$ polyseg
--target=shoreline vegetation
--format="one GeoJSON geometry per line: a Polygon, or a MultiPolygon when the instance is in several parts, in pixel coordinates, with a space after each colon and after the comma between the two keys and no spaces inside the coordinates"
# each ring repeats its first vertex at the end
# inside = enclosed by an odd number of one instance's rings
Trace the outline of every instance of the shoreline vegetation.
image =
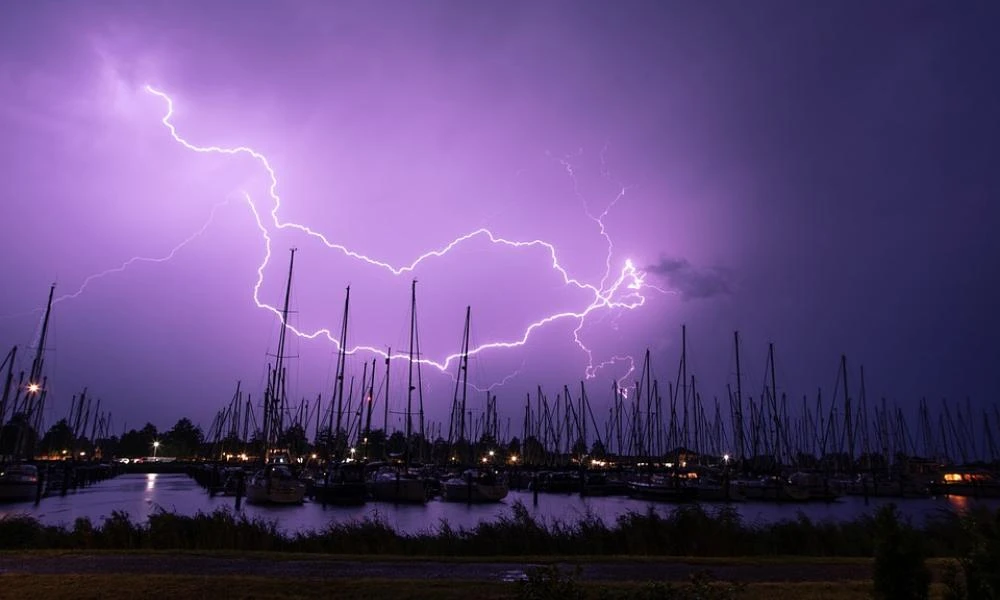
{"type": "Polygon", "coordinates": [[[270,552],[356,556],[449,557],[583,557],[814,557],[847,558],[872,557],[879,543],[879,521],[916,536],[923,556],[948,558],[967,555],[986,540],[996,544],[1000,525],[1000,510],[975,509],[963,514],[941,512],[917,527],[901,516],[893,505],[884,506],[878,512],[848,521],[814,521],[800,513],[796,518],[768,523],[748,523],[731,507],[708,509],[699,505],[682,505],[666,516],[652,510],[626,513],[609,523],[590,513],[575,521],[536,519],[522,503],[513,503],[510,513],[469,528],[455,528],[444,520],[418,533],[400,533],[378,515],[344,522],[332,522],[321,528],[292,533],[282,531],[277,521],[233,512],[227,508],[187,516],[161,509],[150,515],[147,522],[136,522],[125,512],[115,511],[98,524],[83,516],[70,525],[46,525],[26,513],[0,517],[0,550],[156,550],[270,552]]]}
{"type": "Polygon", "coordinates": [[[376,516],[296,533],[281,532],[277,522],[224,509],[187,516],[159,509],[139,524],[118,510],[98,524],[82,516],[70,526],[45,525],[27,514],[0,517],[0,565],[16,565],[3,575],[5,590],[18,598],[125,598],[171,590],[182,597],[297,598],[327,597],[452,599],[471,597],[519,600],[781,600],[787,598],[910,600],[963,600],[1000,598],[1000,510],[975,509],[963,514],[943,513],[916,527],[891,504],[851,521],[814,521],[804,516],[773,523],[746,523],[731,506],[707,510],[700,505],[680,506],[666,517],[654,511],[626,513],[609,525],[591,514],[572,522],[536,520],[522,503],[514,503],[509,514],[471,528],[454,528],[445,521],[420,533],[400,533],[376,516]],[[495,572],[505,561],[520,577],[499,580],[495,572]],[[118,572],[130,560],[141,567],[118,572]],[[361,564],[377,574],[366,578],[361,564]],[[410,582],[408,574],[425,579],[410,582]],[[716,572],[733,580],[716,579],[716,572]],[[223,568],[205,568],[219,562],[223,568]]]}

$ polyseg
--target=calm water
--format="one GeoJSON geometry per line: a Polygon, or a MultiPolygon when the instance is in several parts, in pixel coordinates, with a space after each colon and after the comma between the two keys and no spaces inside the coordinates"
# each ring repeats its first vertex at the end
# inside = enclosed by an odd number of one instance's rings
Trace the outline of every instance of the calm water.
{"type": "MultiPolygon", "coordinates": [[[[520,500],[537,519],[575,521],[589,512],[609,523],[628,511],[645,512],[650,506],[666,515],[674,506],[621,497],[580,497],[576,495],[539,494],[537,505],[533,505],[532,493],[512,491],[502,504],[470,505],[433,500],[422,506],[398,505],[372,502],[358,507],[324,507],[318,503],[307,502],[301,506],[279,507],[243,505],[243,513],[277,521],[281,529],[289,532],[319,529],[331,522],[342,522],[377,516],[401,532],[428,531],[436,528],[445,520],[453,527],[470,528],[483,521],[491,521],[502,515],[509,515],[513,504],[520,500]]],[[[30,514],[47,524],[72,524],[77,517],[88,517],[97,524],[114,511],[125,511],[135,521],[145,521],[152,512],[162,509],[183,514],[212,511],[219,508],[235,508],[233,497],[212,497],[184,474],[127,474],[95,484],[67,495],[44,498],[37,507],[30,503],[0,505],[0,516],[14,514],[30,514]]],[[[891,499],[873,499],[866,503],[861,497],[845,497],[836,502],[789,505],[745,502],[733,505],[747,522],[769,522],[796,517],[799,511],[814,520],[850,520],[870,513],[891,499]]],[[[973,506],[1000,508],[1000,499],[976,500],[958,497],[896,500],[902,512],[917,522],[944,511],[960,511],[973,506]]]]}

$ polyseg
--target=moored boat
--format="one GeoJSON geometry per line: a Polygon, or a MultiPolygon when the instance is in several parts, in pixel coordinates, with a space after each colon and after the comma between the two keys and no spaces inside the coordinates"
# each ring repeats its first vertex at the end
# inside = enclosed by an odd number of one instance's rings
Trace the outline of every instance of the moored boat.
{"type": "Polygon", "coordinates": [[[831,479],[815,472],[798,471],[790,475],[788,479],[789,485],[806,491],[808,495],[808,500],[833,502],[843,495],[842,487],[839,482],[831,479]]]}
{"type": "Polygon", "coordinates": [[[1000,481],[990,472],[980,469],[952,469],[942,475],[940,480],[931,485],[931,489],[935,494],[983,498],[1000,498],[1000,481]]]}
{"type": "Polygon", "coordinates": [[[757,480],[735,482],[738,490],[747,500],[756,501],[791,502],[805,502],[811,498],[808,489],[792,484],[786,479],[779,477],[764,477],[757,480]]]}
{"type": "Polygon", "coordinates": [[[38,492],[39,476],[36,465],[15,463],[0,466],[0,502],[18,502],[34,500],[38,492]]]}
{"type": "Polygon", "coordinates": [[[426,503],[429,496],[429,490],[424,477],[401,468],[384,467],[376,471],[369,482],[369,489],[374,500],[401,503],[426,503]]]}
{"type": "Polygon", "coordinates": [[[459,476],[447,479],[442,485],[443,500],[454,502],[473,502],[477,503],[500,502],[508,495],[508,485],[494,471],[467,470],[459,476]]]}
{"type": "Polygon", "coordinates": [[[696,500],[697,492],[695,487],[688,485],[685,479],[674,477],[666,477],[655,475],[648,479],[631,481],[627,484],[629,497],[666,502],[690,502],[696,500]]]}
{"type": "Polygon", "coordinates": [[[603,472],[594,472],[586,474],[583,485],[580,492],[582,496],[602,496],[623,495],[627,493],[628,489],[627,482],[622,479],[611,476],[603,472]]]}
{"type": "Polygon", "coordinates": [[[357,505],[365,503],[368,492],[364,466],[361,462],[352,461],[350,462],[331,463],[322,475],[313,479],[312,490],[313,497],[324,503],[343,505],[357,505]]]}
{"type": "Polygon", "coordinates": [[[246,498],[249,503],[258,504],[302,504],[305,496],[306,486],[302,481],[295,477],[288,466],[284,464],[270,464],[254,473],[246,487],[246,498]]]}

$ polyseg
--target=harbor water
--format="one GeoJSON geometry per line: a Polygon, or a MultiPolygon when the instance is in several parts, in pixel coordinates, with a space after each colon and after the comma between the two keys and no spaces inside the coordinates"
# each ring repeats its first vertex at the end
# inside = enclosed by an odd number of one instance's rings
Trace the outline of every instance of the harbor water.
{"type": "MultiPolygon", "coordinates": [[[[619,516],[632,512],[644,513],[651,509],[663,515],[669,514],[677,505],[616,496],[600,497],[581,497],[577,494],[538,494],[536,504],[532,492],[512,490],[503,502],[495,504],[468,504],[431,500],[425,506],[372,502],[357,507],[327,506],[307,500],[302,506],[241,505],[241,512],[249,517],[272,520],[286,533],[320,530],[331,524],[376,517],[401,533],[433,532],[446,522],[453,528],[468,528],[512,514],[511,506],[520,501],[535,519],[550,523],[556,521],[573,523],[589,515],[599,518],[611,526],[619,516]]],[[[187,515],[224,509],[235,510],[234,498],[210,495],[186,474],[131,473],[105,480],[62,495],[44,497],[38,505],[30,502],[0,505],[0,517],[21,514],[31,515],[44,524],[71,526],[77,518],[85,517],[97,524],[116,511],[125,512],[134,522],[144,522],[150,515],[160,510],[187,515]]],[[[814,521],[850,521],[873,513],[879,506],[895,502],[903,515],[917,524],[942,513],[963,511],[978,505],[996,510],[1000,507],[1000,499],[977,499],[954,496],[906,499],[872,498],[845,496],[836,501],[789,504],[761,502],[741,502],[731,504],[747,524],[775,522],[804,516],[814,521]]],[[[701,503],[710,512],[722,505],[701,503]]]]}

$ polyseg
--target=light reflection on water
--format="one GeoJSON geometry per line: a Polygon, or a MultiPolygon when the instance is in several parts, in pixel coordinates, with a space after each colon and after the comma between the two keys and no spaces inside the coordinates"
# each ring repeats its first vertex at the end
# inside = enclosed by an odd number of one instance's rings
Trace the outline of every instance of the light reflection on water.
{"type": "MultiPolygon", "coordinates": [[[[580,497],[576,495],[539,494],[537,505],[533,505],[531,492],[512,491],[502,504],[470,505],[433,500],[424,505],[397,505],[373,502],[357,507],[324,507],[318,503],[307,502],[301,506],[257,506],[244,504],[242,511],[249,516],[276,520],[280,528],[288,532],[321,529],[330,523],[378,517],[399,531],[408,533],[435,530],[445,521],[454,528],[470,528],[483,521],[491,521],[503,515],[510,516],[513,503],[520,501],[535,518],[549,522],[556,520],[574,522],[589,515],[598,517],[609,524],[630,511],[644,513],[651,508],[662,514],[668,514],[674,506],[621,497],[580,497]]],[[[47,524],[72,524],[77,517],[87,517],[97,524],[116,511],[126,512],[133,521],[145,521],[151,513],[159,509],[190,515],[199,511],[210,512],[220,508],[234,509],[235,502],[233,497],[211,497],[191,479],[182,474],[126,474],[65,495],[44,498],[36,508],[32,503],[0,505],[0,516],[27,513],[47,524]]],[[[839,502],[789,505],[766,503],[738,503],[732,505],[747,523],[763,523],[796,518],[800,513],[814,520],[850,520],[874,512],[879,506],[890,503],[893,499],[872,499],[867,503],[861,497],[844,497],[839,502]]],[[[956,497],[895,500],[902,513],[918,523],[935,514],[960,511],[976,506],[1000,509],[1000,499],[980,500],[956,497]]],[[[706,505],[710,511],[718,505],[706,505]]]]}

